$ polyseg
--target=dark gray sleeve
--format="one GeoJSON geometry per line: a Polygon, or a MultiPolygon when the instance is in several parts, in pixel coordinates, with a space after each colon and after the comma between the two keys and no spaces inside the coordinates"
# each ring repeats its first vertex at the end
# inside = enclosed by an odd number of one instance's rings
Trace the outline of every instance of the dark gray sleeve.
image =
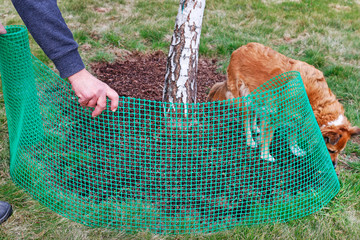
{"type": "Polygon", "coordinates": [[[68,77],[76,73],[85,68],[84,64],[78,52],[78,45],[75,41],[71,32],[67,26],[58,7],[56,0],[11,0],[14,6],[33,37],[48,57],[52,60],[59,71],[62,78],[68,77]]]}

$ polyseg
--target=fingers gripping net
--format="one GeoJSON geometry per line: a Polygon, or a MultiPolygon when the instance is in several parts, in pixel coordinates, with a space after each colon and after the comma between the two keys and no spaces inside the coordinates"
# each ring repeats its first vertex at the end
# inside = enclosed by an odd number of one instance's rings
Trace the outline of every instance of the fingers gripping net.
{"type": "MultiPolygon", "coordinates": [[[[187,105],[187,118],[180,114],[175,120],[173,114],[164,114],[164,109],[170,108],[170,104],[126,97],[120,99],[118,112],[107,110],[98,118],[90,118],[91,110],[80,107],[70,85],[30,54],[26,28],[22,26],[9,26],[7,35],[0,37],[0,69],[8,122],[11,152],[10,172],[13,180],[36,199],[56,212],[68,218],[92,227],[105,227],[133,231],[148,229],[153,232],[175,234],[217,231],[235,226],[286,221],[308,215],[320,209],[334,197],[339,189],[339,183],[306,95],[299,73],[290,71],[270,80],[247,97],[229,101],[192,104],[187,105]],[[170,124],[175,121],[182,124],[170,124]]],[[[184,109],[184,104],[172,105],[176,112],[184,109]]]]}

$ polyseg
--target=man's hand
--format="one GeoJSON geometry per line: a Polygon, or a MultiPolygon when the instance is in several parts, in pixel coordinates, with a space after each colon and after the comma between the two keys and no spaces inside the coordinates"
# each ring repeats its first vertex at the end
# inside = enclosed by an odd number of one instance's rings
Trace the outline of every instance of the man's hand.
{"type": "Polygon", "coordinates": [[[7,32],[4,27],[1,23],[0,21],[0,34],[6,34],[7,32]]]}
{"type": "Polygon", "coordinates": [[[116,111],[118,106],[119,98],[118,94],[106,84],[95,77],[91,74],[85,69],[84,69],[69,77],[68,78],[70,82],[75,93],[79,98],[78,102],[83,106],[93,107],[96,109],[92,113],[92,117],[98,116],[102,111],[106,109],[106,96],[111,100],[111,110],[116,111]]]}

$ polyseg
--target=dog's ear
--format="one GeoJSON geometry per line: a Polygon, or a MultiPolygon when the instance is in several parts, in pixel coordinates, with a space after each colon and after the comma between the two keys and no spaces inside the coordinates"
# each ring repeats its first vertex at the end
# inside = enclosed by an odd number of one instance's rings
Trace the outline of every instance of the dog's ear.
{"type": "Polygon", "coordinates": [[[333,145],[334,145],[341,139],[342,135],[336,132],[330,131],[326,131],[323,135],[325,143],[329,143],[333,145]]]}
{"type": "Polygon", "coordinates": [[[353,127],[351,127],[349,131],[350,135],[353,136],[360,135],[360,128],[355,126],[353,127]]]}

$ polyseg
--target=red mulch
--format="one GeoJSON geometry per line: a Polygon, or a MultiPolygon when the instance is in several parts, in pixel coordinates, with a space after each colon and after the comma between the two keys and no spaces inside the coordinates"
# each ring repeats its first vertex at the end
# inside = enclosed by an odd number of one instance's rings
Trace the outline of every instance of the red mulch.
{"type": "MultiPolygon", "coordinates": [[[[162,96],[164,84],[167,58],[164,52],[158,51],[150,54],[132,53],[125,60],[112,63],[99,63],[92,65],[92,69],[98,78],[106,83],[116,91],[121,96],[131,97],[158,101],[162,101],[162,96]]],[[[197,102],[205,102],[210,89],[214,83],[227,80],[224,74],[217,72],[217,67],[215,59],[200,58],[198,63],[197,86],[198,90],[197,97],[197,102]]]]}

